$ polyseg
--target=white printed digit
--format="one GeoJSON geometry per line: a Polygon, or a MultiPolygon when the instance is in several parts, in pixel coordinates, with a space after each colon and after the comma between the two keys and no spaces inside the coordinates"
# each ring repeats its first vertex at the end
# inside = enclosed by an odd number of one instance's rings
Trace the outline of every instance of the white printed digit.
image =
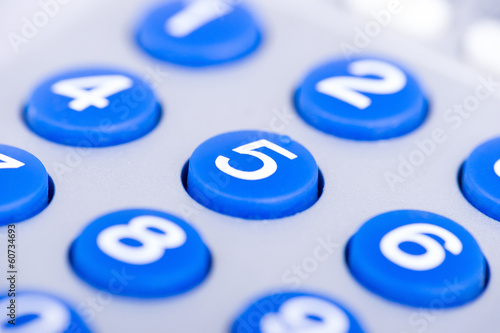
{"type": "Polygon", "coordinates": [[[401,91],[406,85],[407,79],[405,73],[398,68],[390,64],[376,60],[360,60],[349,64],[348,72],[353,75],[359,76],[374,75],[382,78],[378,79],[355,77],[333,77],[325,79],[317,83],[316,88],[317,91],[348,103],[357,108],[363,110],[370,106],[372,102],[370,98],[360,93],[361,92],[376,94],[391,94],[401,91]]]}
{"type": "Polygon", "coordinates": [[[259,159],[263,162],[263,166],[259,170],[253,171],[244,171],[233,168],[229,164],[229,158],[222,156],[218,156],[215,162],[218,169],[227,174],[236,178],[247,180],[259,180],[264,179],[274,174],[277,169],[277,163],[270,157],[260,152],[254,150],[259,148],[266,147],[292,160],[298,157],[289,151],[267,140],[263,139],[239,147],[232,150],[240,154],[253,156],[259,159]]]}
{"type": "Polygon", "coordinates": [[[25,164],[21,162],[10,157],[0,153],[0,169],[16,169],[21,167],[25,165],[25,164]]]}
{"type": "Polygon", "coordinates": [[[169,35],[180,38],[187,36],[201,27],[210,22],[229,13],[233,10],[233,7],[219,0],[198,0],[189,5],[166,21],[165,28],[166,31],[169,35]]]}
{"type": "Polygon", "coordinates": [[[115,94],[130,88],[133,86],[133,81],[129,77],[122,75],[101,75],[97,76],[93,76],[70,79],[60,81],[54,84],[51,88],[53,93],[72,98],[74,99],[69,103],[69,107],[74,110],[80,112],[92,106],[102,109],[109,105],[109,101],[107,98],[115,94]]]}
{"type": "Polygon", "coordinates": [[[161,259],[166,249],[173,249],[182,246],[186,241],[187,236],[184,230],[179,226],[173,222],[161,217],[144,215],[134,218],[126,225],[116,225],[103,230],[97,237],[97,246],[106,254],[116,259],[130,264],[141,265],[149,264],[161,259]],[[129,246],[122,242],[123,239],[134,239],[142,244],[139,246],[129,246]],[[158,229],[164,233],[161,233],[151,230],[151,228],[158,229]]]}
{"type": "Polygon", "coordinates": [[[449,231],[439,226],[423,223],[416,223],[399,227],[389,232],[381,239],[380,246],[380,250],[385,257],[394,263],[405,268],[417,271],[422,271],[434,269],[444,262],[446,255],[445,249],[455,255],[459,255],[462,251],[463,246],[459,238],[449,231]],[[425,253],[416,255],[405,252],[400,248],[400,244],[405,242],[416,243],[425,249],[425,253]],[[444,246],[431,237],[427,235],[434,235],[440,238],[444,241],[444,246]]]}
{"type": "MultiPolygon", "coordinates": [[[[17,311],[16,316],[18,318],[29,315],[36,315],[37,318],[21,325],[8,325],[9,329],[5,330],[8,332],[17,333],[46,332],[63,332],[69,327],[71,320],[71,316],[69,311],[66,307],[55,300],[41,295],[23,294],[16,296],[17,311]]],[[[3,309],[7,309],[10,304],[9,298],[6,298],[0,302],[0,307],[3,309]]],[[[6,317],[0,321],[0,330],[10,318],[6,317]]]]}
{"type": "Polygon", "coordinates": [[[494,171],[499,178],[500,176],[500,158],[494,165],[494,171]]]}
{"type": "Polygon", "coordinates": [[[349,319],[345,313],[339,308],[327,301],[312,297],[306,296],[299,296],[291,299],[285,302],[280,308],[278,313],[269,313],[262,317],[260,324],[260,328],[263,333],[347,333],[350,327],[349,319]],[[310,319],[311,315],[322,320],[321,321],[310,319]]]}

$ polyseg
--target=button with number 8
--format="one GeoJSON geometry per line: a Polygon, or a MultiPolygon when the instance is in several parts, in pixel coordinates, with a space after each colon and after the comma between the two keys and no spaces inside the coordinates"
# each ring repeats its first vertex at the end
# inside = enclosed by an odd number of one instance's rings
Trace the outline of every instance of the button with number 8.
{"type": "Polygon", "coordinates": [[[223,134],[207,140],[194,151],[189,161],[186,186],[188,193],[198,202],[211,209],[224,214],[249,219],[270,219],[283,217],[295,214],[308,208],[317,201],[319,193],[319,170],[315,160],[308,150],[288,137],[266,132],[256,131],[242,131],[223,134]]]}
{"type": "Polygon", "coordinates": [[[97,288],[116,294],[145,298],[169,296],[187,291],[202,282],[209,272],[211,261],[210,252],[197,232],[188,224],[175,216],[158,211],[137,209],[118,211],[99,218],[86,227],[74,242],[70,250],[70,260],[75,271],[81,278],[97,288]]]}
{"type": "Polygon", "coordinates": [[[427,212],[411,210],[403,210],[386,213],[375,217],[365,223],[351,239],[347,248],[347,262],[353,276],[368,289],[390,300],[409,305],[428,308],[446,308],[460,305],[473,300],[481,294],[487,283],[488,267],[485,257],[475,240],[463,227],[444,217],[427,212]]]}
{"type": "Polygon", "coordinates": [[[304,80],[296,93],[296,108],[301,117],[309,124],[322,131],[339,137],[356,140],[376,140],[387,139],[404,135],[412,131],[421,125],[426,117],[428,110],[428,103],[420,86],[416,80],[409,72],[398,65],[383,59],[361,57],[350,60],[338,59],[318,67],[311,72],[304,80]]]}
{"type": "Polygon", "coordinates": [[[36,88],[29,99],[25,112],[25,118],[28,125],[36,134],[48,140],[66,145],[88,147],[99,147],[116,145],[135,140],[147,134],[157,125],[161,113],[159,104],[150,86],[144,81],[134,75],[120,71],[108,69],[84,69],[67,72],[50,78],[36,88]]]}

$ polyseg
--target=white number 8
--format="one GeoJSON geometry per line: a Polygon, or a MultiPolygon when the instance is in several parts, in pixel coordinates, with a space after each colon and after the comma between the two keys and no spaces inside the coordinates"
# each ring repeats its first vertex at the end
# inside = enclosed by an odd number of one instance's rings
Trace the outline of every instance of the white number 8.
{"type": "Polygon", "coordinates": [[[97,237],[97,246],[106,254],[116,259],[130,264],[141,265],[149,264],[161,259],[166,249],[171,249],[180,247],[185,243],[187,237],[185,231],[178,225],[164,218],[153,216],[140,216],[130,220],[129,225],[116,225],[103,230],[97,237]],[[124,239],[132,239],[141,243],[141,246],[129,246],[120,241],[124,239]],[[152,228],[157,229],[164,233],[159,233],[150,229],[152,228]]]}
{"type": "Polygon", "coordinates": [[[425,223],[416,223],[399,227],[389,232],[381,239],[380,246],[380,250],[385,257],[394,263],[405,268],[417,271],[422,271],[434,269],[443,263],[446,257],[445,249],[457,256],[462,252],[463,246],[459,238],[449,231],[439,226],[425,223]],[[416,255],[405,252],[398,246],[405,242],[416,243],[424,248],[426,252],[422,254],[416,255]],[[435,239],[425,234],[435,235],[444,241],[443,246],[435,239]]]}

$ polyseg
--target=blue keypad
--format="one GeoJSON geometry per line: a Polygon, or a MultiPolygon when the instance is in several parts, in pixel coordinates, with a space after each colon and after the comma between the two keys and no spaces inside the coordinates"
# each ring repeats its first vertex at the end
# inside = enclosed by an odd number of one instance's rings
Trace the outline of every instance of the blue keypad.
{"type": "Polygon", "coordinates": [[[240,131],[219,135],[204,142],[193,153],[189,161],[186,186],[188,193],[198,202],[211,209],[224,214],[249,219],[267,219],[278,218],[295,214],[308,208],[317,201],[319,193],[319,170],[314,158],[304,147],[288,137],[266,132],[256,131],[240,131]]]}
{"type": "Polygon", "coordinates": [[[316,68],[304,79],[296,93],[295,100],[297,111],[306,122],[320,130],[339,137],[356,140],[376,140],[387,139],[404,135],[414,130],[422,124],[428,112],[428,102],[421,88],[416,80],[409,72],[393,62],[376,58],[361,57],[351,60],[337,59],[316,68]]]}
{"type": "Polygon", "coordinates": [[[28,125],[35,133],[48,140],[66,145],[88,147],[99,147],[116,145],[138,139],[151,131],[157,124],[160,118],[161,112],[159,104],[151,88],[146,82],[131,74],[115,69],[91,69],[75,70],[49,78],[35,89],[27,103],[25,118],[28,125]]]}
{"type": "Polygon", "coordinates": [[[343,307],[338,303],[330,299],[323,296],[308,293],[298,292],[288,292],[269,295],[256,301],[252,304],[241,314],[237,318],[232,326],[231,333],[259,333],[290,332],[321,332],[344,333],[359,333],[364,332],[357,320],[343,307]]]}
{"type": "Polygon", "coordinates": [[[210,252],[197,232],[188,224],[175,216],[157,211],[140,209],[117,211],[99,218],[87,226],[74,242],[70,250],[71,263],[76,273],[84,280],[96,287],[115,294],[144,298],[163,297],[178,294],[193,288],[203,281],[209,271],[211,263],[210,252]]]}
{"type": "Polygon", "coordinates": [[[49,177],[43,164],[33,155],[23,150],[13,147],[4,145],[0,145],[0,182],[1,186],[0,195],[0,225],[5,225],[14,222],[18,222],[29,218],[35,215],[45,208],[49,201],[49,177]]]}
{"type": "Polygon", "coordinates": [[[456,306],[469,302],[479,296],[486,286],[488,273],[487,262],[474,238],[460,225],[444,217],[428,212],[408,210],[390,212],[377,216],[366,222],[350,240],[347,250],[347,261],[352,274],[360,283],[370,290],[388,299],[408,305],[427,308],[444,308],[456,306]]]}
{"type": "Polygon", "coordinates": [[[29,291],[31,292],[8,292],[6,297],[0,298],[0,307],[7,312],[7,316],[2,316],[0,322],[0,331],[5,333],[12,332],[37,332],[72,333],[76,332],[83,333],[91,332],[76,312],[68,305],[63,301],[56,297],[45,293],[29,291]]]}
{"type": "Polygon", "coordinates": [[[224,63],[241,58],[253,52],[261,42],[261,32],[258,24],[246,7],[233,1],[224,1],[199,0],[195,1],[172,1],[152,10],[140,23],[137,30],[137,42],[143,50],[155,58],[176,64],[194,67],[214,65],[224,63]]]}
{"type": "Polygon", "coordinates": [[[480,211],[486,215],[496,220],[500,221],[500,138],[495,138],[481,145],[474,150],[464,163],[460,179],[463,193],[467,200],[480,211]]]}

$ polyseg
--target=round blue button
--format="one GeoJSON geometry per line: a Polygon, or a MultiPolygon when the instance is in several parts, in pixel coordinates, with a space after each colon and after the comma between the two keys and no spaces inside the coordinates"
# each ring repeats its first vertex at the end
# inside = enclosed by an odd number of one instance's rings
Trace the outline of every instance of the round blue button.
{"type": "Polygon", "coordinates": [[[226,1],[195,0],[197,1],[175,1],[164,4],[152,10],[141,22],[137,30],[137,42],[143,50],[155,58],[176,64],[195,67],[219,64],[241,58],[253,52],[261,42],[261,33],[257,23],[249,11],[242,4],[230,4],[226,1]]]}
{"type": "Polygon", "coordinates": [[[74,332],[85,333],[89,333],[90,331],[75,311],[63,301],[58,298],[48,294],[39,292],[7,292],[8,296],[0,298],[0,306],[7,312],[7,316],[2,316],[0,322],[0,331],[5,333],[12,332],[43,332],[66,333],[74,332]]]}
{"type": "Polygon", "coordinates": [[[300,292],[291,292],[289,293],[281,293],[270,295],[260,299],[247,308],[235,321],[231,329],[231,333],[264,333],[287,332],[318,332],[341,333],[362,333],[363,331],[356,319],[343,307],[336,302],[323,296],[300,292]]]}
{"type": "Polygon", "coordinates": [[[34,90],[27,104],[25,118],[28,125],[35,133],[51,141],[72,146],[95,147],[110,146],[132,141],[141,137],[150,132],[157,124],[160,118],[161,112],[159,104],[152,90],[143,80],[125,72],[107,69],[86,69],[72,71],[50,78],[41,84],[34,90]]]}
{"type": "Polygon", "coordinates": [[[99,218],[86,227],[74,242],[70,250],[70,259],[75,272],[84,280],[96,287],[115,294],[144,298],[161,297],[178,294],[191,289],[203,281],[209,272],[211,261],[210,252],[196,231],[189,224],[174,216],[158,211],[137,209],[114,212],[99,218]]]}
{"type": "Polygon", "coordinates": [[[49,177],[43,164],[33,155],[23,150],[13,147],[4,145],[0,145],[0,182],[2,189],[0,192],[0,225],[5,225],[14,222],[18,222],[29,218],[35,215],[44,209],[47,205],[49,201],[49,177]]]}
{"type": "Polygon", "coordinates": [[[353,276],[368,289],[390,300],[413,306],[429,308],[445,308],[461,305],[474,299],[481,294],[487,284],[487,263],[476,241],[463,227],[444,217],[423,211],[403,210],[386,213],[375,217],[365,223],[351,239],[347,248],[347,262],[353,276]]]}
{"type": "Polygon", "coordinates": [[[495,138],[477,147],[467,159],[463,166],[461,177],[461,183],[463,194],[470,203],[480,211],[486,215],[496,220],[500,221],[500,138],[495,138]]]}
{"type": "Polygon", "coordinates": [[[211,209],[224,214],[249,219],[270,219],[283,217],[295,214],[308,208],[317,201],[319,189],[319,171],[314,158],[305,148],[288,137],[266,132],[254,131],[240,131],[223,134],[210,139],[199,146],[193,153],[189,161],[186,188],[191,197],[203,205],[211,209]]]}
{"type": "Polygon", "coordinates": [[[388,61],[376,58],[361,57],[350,60],[338,59],[322,65],[313,70],[302,83],[296,93],[296,107],[299,114],[307,123],[320,130],[339,137],[356,140],[381,140],[401,136],[410,132],[422,124],[428,112],[428,103],[419,85],[410,73],[398,65],[388,61]]]}

